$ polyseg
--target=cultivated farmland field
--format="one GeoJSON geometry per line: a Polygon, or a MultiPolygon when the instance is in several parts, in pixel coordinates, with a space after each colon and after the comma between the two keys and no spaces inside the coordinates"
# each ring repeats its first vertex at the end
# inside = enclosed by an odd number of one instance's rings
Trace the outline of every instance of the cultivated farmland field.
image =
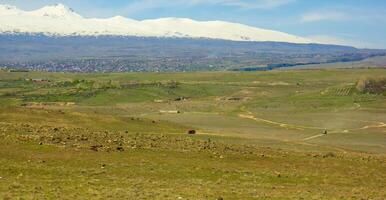
{"type": "Polygon", "coordinates": [[[20,197],[27,199],[192,199],[386,199],[386,93],[368,93],[359,91],[356,86],[359,78],[386,76],[386,69],[330,69],[325,70],[286,70],[263,72],[127,73],[104,73],[86,74],[0,71],[0,198],[9,199],[20,197]],[[193,130],[197,133],[188,135],[193,130]]]}

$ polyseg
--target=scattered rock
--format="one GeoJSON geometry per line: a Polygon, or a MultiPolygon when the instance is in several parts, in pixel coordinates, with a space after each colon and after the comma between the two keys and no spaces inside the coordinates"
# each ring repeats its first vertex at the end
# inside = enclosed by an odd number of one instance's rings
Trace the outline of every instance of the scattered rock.
{"type": "Polygon", "coordinates": [[[97,152],[98,150],[98,149],[103,147],[103,145],[93,145],[89,148],[92,150],[97,152]]]}
{"type": "Polygon", "coordinates": [[[239,101],[243,99],[239,97],[231,97],[226,100],[233,101],[239,101]]]}
{"type": "Polygon", "coordinates": [[[9,189],[19,189],[21,186],[22,185],[16,182],[15,182],[13,183],[9,186],[9,189]]]}
{"type": "Polygon", "coordinates": [[[333,157],[337,156],[333,153],[331,152],[326,153],[324,156],[323,154],[323,158],[333,157]]]}
{"type": "Polygon", "coordinates": [[[177,97],[179,98],[175,98],[174,101],[185,101],[187,99],[184,97],[177,97]]]}
{"type": "MultiPolygon", "coordinates": [[[[255,146],[249,145],[227,145],[220,142],[212,141],[212,138],[194,140],[190,137],[167,135],[141,134],[140,133],[126,134],[122,132],[112,131],[99,131],[82,128],[56,127],[58,131],[54,132],[53,131],[55,127],[46,125],[42,126],[33,126],[21,124],[17,124],[15,125],[0,126],[0,134],[5,131],[10,132],[22,129],[23,131],[28,133],[21,136],[17,135],[17,139],[21,141],[32,141],[37,145],[65,145],[68,147],[76,148],[78,150],[85,148],[97,152],[106,151],[104,152],[121,151],[126,151],[125,147],[135,149],[171,149],[179,151],[204,151],[209,152],[213,155],[213,158],[227,157],[227,153],[237,152],[244,154],[251,154],[260,155],[255,146]]],[[[199,134],[195,129],[190,130],[188,129],[186,134],[199,134]]],[[[268,157],[266,153],[264,157],[268,157]]]]}

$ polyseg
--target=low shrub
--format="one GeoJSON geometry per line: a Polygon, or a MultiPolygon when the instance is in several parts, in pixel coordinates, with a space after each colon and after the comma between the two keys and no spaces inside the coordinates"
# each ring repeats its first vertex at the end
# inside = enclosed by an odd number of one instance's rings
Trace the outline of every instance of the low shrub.
{"type": "Polygon", "coordinates": [[[386,77],[365,77],[363,78],[362,78],[358,81],[356,86],[357,90],[363,93],[378,94],[386,94],[386,77]]]}

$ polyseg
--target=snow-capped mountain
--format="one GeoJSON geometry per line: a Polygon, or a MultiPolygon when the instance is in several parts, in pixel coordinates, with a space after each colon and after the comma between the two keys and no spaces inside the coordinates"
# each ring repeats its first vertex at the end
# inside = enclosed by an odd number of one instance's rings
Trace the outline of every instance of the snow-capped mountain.
{"type": "Polygon", "coordinates": [[[123,36],[156,37],[198,38],[219,39],[237,41],[266,41],[296,43],[312,43],[311,40],[281,32],[263,29],[240,24],[221,21],[196,21],[184,18],[165,18],[139,21],[118,16],[106,19],[92,18],[85,18],[75,12],[71,9],[61,4],[57,4],[50,6],[46,6],[37,10],[31,11],[25,11],[12,6],[4,5],[0,5],[0,33],[6,34],[15,33],[40,34],[62,36],[100,36],[104,35],[123,36]]]}

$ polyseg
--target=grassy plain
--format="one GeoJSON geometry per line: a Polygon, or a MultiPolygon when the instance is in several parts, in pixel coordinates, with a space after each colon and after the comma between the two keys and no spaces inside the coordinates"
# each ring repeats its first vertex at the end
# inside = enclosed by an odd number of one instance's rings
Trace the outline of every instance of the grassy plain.
{"type": "Polygon", "coordinates": [[[386,75],[386,69],[329,69],[325,70],[308,70],[257,72],[138,73],[81,74],[34,72],[12,72],[0,71],[0,182],[0,196],[5,198],[44,199],[62,198],[107,199],[303,199],[385,199],[386,163],[386,94],[364,94],[355,89],[356,82],[363,76],[377,77],[386,75]],[[197,130],[197,135],[187,135],[188,130],[197,130]]]}

